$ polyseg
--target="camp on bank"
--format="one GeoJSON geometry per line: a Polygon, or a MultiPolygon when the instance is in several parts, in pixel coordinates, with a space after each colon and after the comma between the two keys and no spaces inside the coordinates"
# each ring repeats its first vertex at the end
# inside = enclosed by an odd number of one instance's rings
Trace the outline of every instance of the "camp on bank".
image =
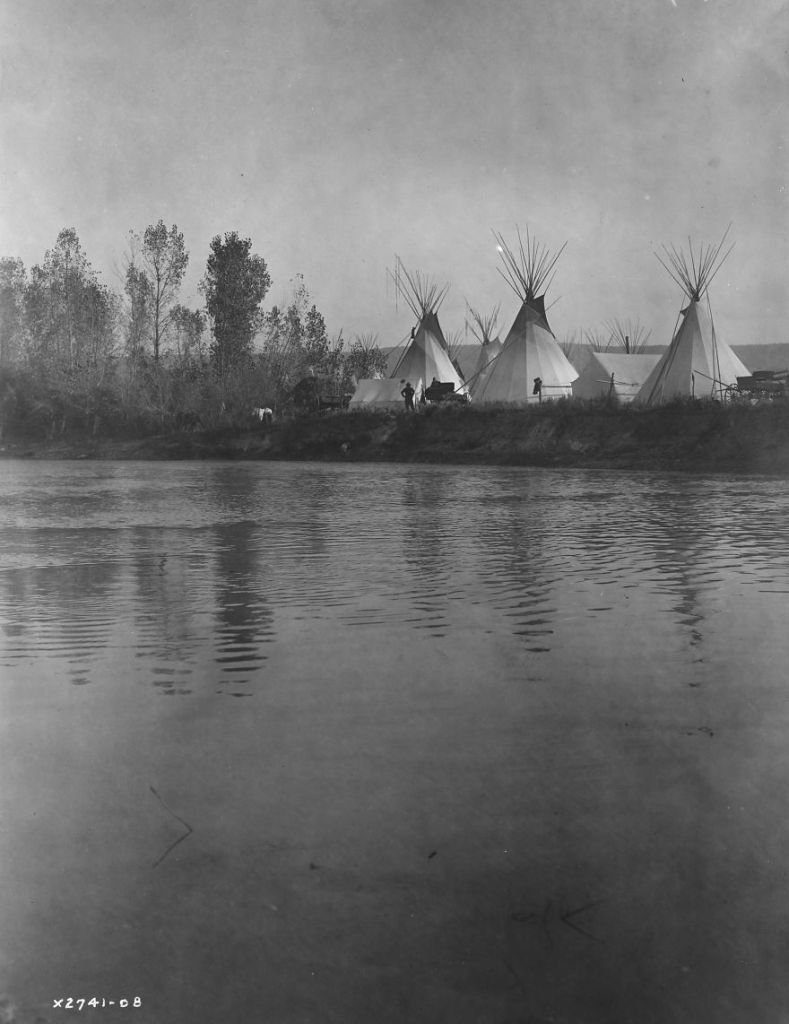
{"type": "Polygon", "coordinates": [[[690,239],[687,251],[672,246],[656,256],[684,295],[671,342],[662,352],[646,351],[639,323],[614,321],[606,336],[587,336],[586,342],[559,343],[549,324],[546,296],[565,246],[554,252],[536,241],[527,230],[511,248],[501,235],[495,234],[501,261],[499,272],[519,301],[519,309],[503,341],[495,332],[499,307],[486,314],[468,306],[467,326],[478,343],[473,369],[464,375],[458,356],[442,332],[438,311],[448,290],[418,272],[409,272],[397,257],[391,277],[397,294],[412,312],[416,322],[404,344],[398,347],[388,378],[358,380],[349,409],[403,409],[406,384],[415,390],[416,406],[445,402],[525,406],[560,398],[603,399],[647,408],[682,399],[729,400],[743,395],[756,396],[783,394],[788,375],[786,371],[750,371],[717,331],[709,295],[710,285],[734,247],[725,248],[728,229],[718,244],[695,247],[690,239]]]}

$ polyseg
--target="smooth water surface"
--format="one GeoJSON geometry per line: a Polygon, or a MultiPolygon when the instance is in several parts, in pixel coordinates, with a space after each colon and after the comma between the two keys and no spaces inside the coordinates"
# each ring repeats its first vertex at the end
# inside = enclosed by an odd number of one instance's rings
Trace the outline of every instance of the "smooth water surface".
{"type": "Polygon", "coordinates": [[[522,469],[244,463],[62,463],[0,462],[0,697],[2,704],[0,1020],[53,1022],[81,1014],[97,1021],[299,1024],[596,1022],[762,1024],[789,1020],[789,641],[787,634],[789,483],[775,480],[522,469]],[[66,998],[104,1000],[104,1007],[54,1005],[66,998]]]}

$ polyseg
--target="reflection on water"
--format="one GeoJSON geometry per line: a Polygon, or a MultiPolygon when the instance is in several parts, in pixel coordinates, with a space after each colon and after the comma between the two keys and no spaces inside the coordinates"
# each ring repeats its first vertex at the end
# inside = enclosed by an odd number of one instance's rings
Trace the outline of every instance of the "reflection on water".
{"type": "MultiPolygon", "coordinates": [[[[649,647],[665,630],[695,648],[701,646],[717,611],[747,600],[749,621],[759,620],[755,596],[787,592],[786,495],[783,483],[572,473],[554,475],[503,470],[383,469],[211,465],[179,468],[159,482],[154,468],[88,467],[66,473],[48,465],[41,480],[26,467],[6,476],[0,604],[3,665],[10,669],[34,658],[73,683],[107,682],[93,671],[98,651],[134,654],[136,678],[147,678],[162,694],[184,696],[194,691],[196,666],[216,665],[208,684],[221,693],[252,695],[264,673],[268,646],[278,638],[278,620],[293,624],[319,621],[399,638],[410,628],[438,641],[463,628],[472,610],[475,627],[495,636],[505,632],[535,655],[582,639],[593,655],[604,655],[612,641],[622,643],[623,622],[648,610],[652,629],[642,643],[649,647]]],[[[349,658],[357,641],[348,635],[349,658]]]]}
{"type": "Polygon", "coordinates": [[[215,597],[217,604],[217,649],[215,660],[225,673],[235,676],[235,695],[239,695],[238,686],[249,684],[265,661],[262,645],[274,638],[273,615],[269,608],[266,593],[267,580],[255,544],[257,530],[254,523],[243,522],[215,528],[216,564],[217,587],[215,597]]]}
{"type": "Polygon", "coordinates": [[[692,646],[702,643],[706,618],[732,599],[732,586],[751,603],[755,595],[786,591],[785,510],[782,484],[638,477],[622,481],[606,474],[524,474],[511,471],[387,470],[376,487],[361,470],[296,467],[284,473],[244,466],[180,469],[182,479],[157,488],[142,470],[113,469],[118,488],[107,487],[107,470],[95,481],[85,470],[82,493],[74,494],[74,473],[41,482],[23,479],[6,491],[2,593],[3,663],[10,668],[20,659],[48,657],[78,682],[91,682],[91,659],[99,649],[132,649],[163,693],[184,694],[193,667],[211,655],[222,683],[251,685],[264,669],[266,646],[276,639],[278,614],[292,622],[331,621],[346,627],[408,627],[438,639],[448,636],[471,607],[490,616],[483,628],[516,636],[532,653],[549,652],[559,633],[593,619],[601,624],[624,612],[632,598],[648,596],[661,624],[675,623],[692,646]]]}
{"type": "Polygon", "coordinates": [[[15,568],[3,573],[4,604],[15,613],[4,615],[3,632],[8,641],[2,646],[10,659],[29,659],[33,654],[50,656],[57,661],[63,659],[68,679],[78,684],[87,682],[92,658],[96,650],[107,646],[113,625],[113,614],[106,601],[119,579],[117,563],[77,562],[71,565],[57,565],[45,568],[34,566],[26,570],[15,568]]]}
{"type": "Polygon", "coordinates": [[[148,1002],[134,1020],[264,1019],[277,1021],[532,1020],[746,1022],[781,1018],[784,979],[768,949],[779,950],[789,898],[766,896],[781,887],[789,763],[785,756],[789,485],[775,480],[473,468],[259,464],[64,464],[0,463],[0,672],[6,769],[3,791],[3,919],[12,923],[21,954],[1,967],[19,1021],[50,1020],[49,992],[141,984],[148,1002]],[[32,908],[22,895],[32,888],[46,895],[32,908]],[[743,981],[739,962],[762,964],[743,981]],[[46,950],[47,978],[34,964],[46,950]]]}

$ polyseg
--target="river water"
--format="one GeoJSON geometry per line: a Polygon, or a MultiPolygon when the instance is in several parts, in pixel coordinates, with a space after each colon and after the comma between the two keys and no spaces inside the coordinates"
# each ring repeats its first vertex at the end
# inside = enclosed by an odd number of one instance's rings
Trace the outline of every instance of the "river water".
{"type": "Polygon", "coordinates": [[[0,1020],[48,1023],[79,1015],[99,1021],[173,1022],[540,1024],[546,1022],[770,1024],[789,1020],[789,641],[787,634],[789,483],[773,479],[431,466],[6,461],[0,464],[0,679],[1,685],[0,1020]]]}

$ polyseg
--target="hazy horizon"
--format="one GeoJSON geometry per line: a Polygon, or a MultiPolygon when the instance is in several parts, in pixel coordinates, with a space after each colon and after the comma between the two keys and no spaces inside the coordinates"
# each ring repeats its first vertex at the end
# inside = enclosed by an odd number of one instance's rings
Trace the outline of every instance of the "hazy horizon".
{"type": "Polygon", "coordinates": [[[463,332],[466,302],[485,311],[500,303],[499,331],[508,330],[519,304],[499,274],[494,229],[514,245],[516,224],[554,251],[567,242],[548,296],[555,335],[603,328],[605,320],[639,318],[656,344],[667,343],[684,297],[654,256],[663,245],[716,244],[729,224],[735,247],[711,289],[719,332],[730,344],[782,342],[789,309],[784,279],[789,253],[786,183],[787,11],[786,0],[760,0],[745,7],[733,0],[613,0],[603,7],[570,0],[543,3],[494,0],[483,9],[467,0],[297,0],[285,6],[265,0],[191,0],[125,5],[96,0],[0,0],[2,195],[0,199],[0,256],[19,256],[27,267],[41,261],[63,227],[74,227],[93,266],[115,290],[127,235],[161,219],[182,229],[191,258],[181,300],[192,306],[202,304],[197,288],[212,236],[237,229],[267,261],[273,282],[265,307],[288,301],[291,281],[300,273],[331,334],[376,333],[382,347],[396,345],[409,333],[413,316],[386,280],[395,258],[451,287],[440,313],[445,332],[463,332]]]}

